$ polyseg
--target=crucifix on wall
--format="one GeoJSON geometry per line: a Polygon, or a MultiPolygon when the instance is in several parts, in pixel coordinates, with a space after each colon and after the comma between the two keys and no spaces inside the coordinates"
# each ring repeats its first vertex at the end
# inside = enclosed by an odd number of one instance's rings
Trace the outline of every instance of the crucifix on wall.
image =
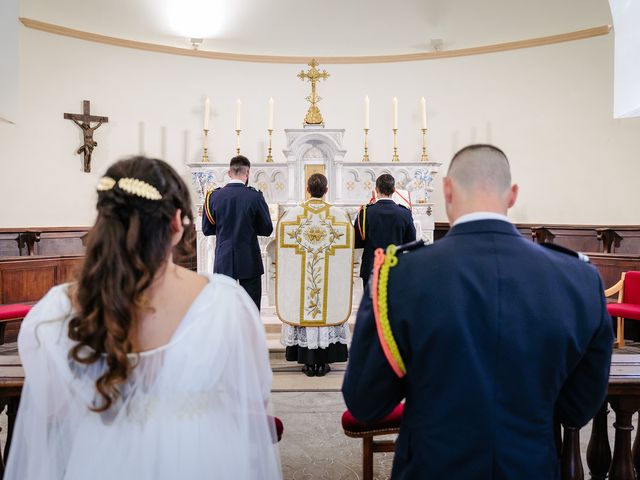
{"type": "Polygon", "coordinates": [[[90,112],[90,101],[84,99],[83,104],[83,114],[78,114],[64,113],[64,118],[71,120],[82,129],[84,144],[75,152],[78,154],[84,153],[83,166],[84,172],[91,172],[91,157],[93,150],[98,144],[93,138],[93,132],[103,124],[108,122],[108,117],[91,115],[90,112]],[[91,122],[97,122],[97,125],[91,126],[91,122]]]}

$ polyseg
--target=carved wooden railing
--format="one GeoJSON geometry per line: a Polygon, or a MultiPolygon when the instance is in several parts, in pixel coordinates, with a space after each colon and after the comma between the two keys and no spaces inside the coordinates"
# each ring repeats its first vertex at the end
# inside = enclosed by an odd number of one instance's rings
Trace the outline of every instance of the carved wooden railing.
{"type": "MultiPolygon", "coordinates": [[[[637,431],[632,447],[632,415],[640,410],[640,355],[614,354],[612,363],[607,400],[593,420],[591,433],[586,456],[588,471],[592,479],[601,480],[608,478],[612,480],[635,480],[640,472],[640,439],[637,431]],[[614,426],[615,430],[613,454],[609,443],[608,422],[609,406],[615,415],[614,426]]],[[[566,480],[584,480],[584,474],[580,450],[580,433],[579,429],[564,428],[561,452],[561,479],[566,480]]],[[[640,421],[638,427],[640,432],[640,421]]]]}

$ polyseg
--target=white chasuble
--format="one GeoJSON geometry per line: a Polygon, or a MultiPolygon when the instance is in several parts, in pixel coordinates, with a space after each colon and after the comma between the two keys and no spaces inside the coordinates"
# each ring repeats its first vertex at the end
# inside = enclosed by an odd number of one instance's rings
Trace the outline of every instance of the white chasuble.
{"type": "Polygon", "coordinates": [[[340,325],[346,321],[351,313],[353,266],[354,234],[352,224],[346,212],[319,199],[313,198],[298,206],[287,210],[279,220],[276,231],[276,311],[281,321],[296,326],[306,327],[340,325]]]}

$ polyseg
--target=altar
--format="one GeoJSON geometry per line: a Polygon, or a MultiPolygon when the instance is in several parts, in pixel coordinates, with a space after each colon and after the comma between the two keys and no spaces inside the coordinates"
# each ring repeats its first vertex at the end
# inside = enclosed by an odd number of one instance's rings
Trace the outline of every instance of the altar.
{"type": "MultiPolygon", "coordinates": [[[[436,162],[379,162],[345,161],[347,152],[343,147],[344,129],[331,129],[320,126],[308,126],[302,129],[285,129],[286,145],[281,158],[276,157],[274,162],[252,162],[250,178],[250,185],[263,192],[270,209],[274,227],[285,209],[298,204],[306,199],[306,180],[312,173],[322,173],[327,177],[329,188],[326,200],[333,205],[343,208],[353,222],[361,205],[368,203],[375,187],[376,178],[383,173],[391,174],[396,179],[396,188],[409,192],[413,207],[412,211],[418,237],[428,243],[432,242],[434,229],[432,192],[434,180],[441,164],[436,162]]],[[[192,183],[196,190],[195,201],[197,240],[197,264],[199,273],[213,272],[215,237],[205,237],[201,231],[203,204],[207,191],[224,186],[229,180],[227,174],[229,167],[228,163],[189,163],[192,183]]],[[[259,237],[265,274],[262,279],[263,310],[275,304],[275,276],[276,268],[274,234],[270,237],[259,237]]],[[[356,250],[353,268],[353,279],[358,279],[361,250],[356,250]]],[[[353,304],[356,309],[362,292],[360,280],[354,283],[354,299],[353,304]]]]}

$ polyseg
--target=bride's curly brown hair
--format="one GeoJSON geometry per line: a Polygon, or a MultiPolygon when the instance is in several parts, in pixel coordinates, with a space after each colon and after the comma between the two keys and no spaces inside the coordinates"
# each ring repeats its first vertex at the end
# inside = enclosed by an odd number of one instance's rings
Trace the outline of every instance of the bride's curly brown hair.
{"type": "MultiPolygon", "coordinates": [[[[132,352],[131,331],[147,308],[145,304],[145,292],[167,263],[171,250],[172,229],[171,221],[179,208],[182,213],[183,223],[191,227],[194,223],[188,187],[173,168],[164,161],[142,157],[135,157],[117,162],[108,169],[105,176],[117,181],[122,178],[138,179],[156,188],[163,197],[159,200],[152,200],[121,190],[117,184],[107,191],[98,191],[97,218],[87,237],[84,263],[71,295],[76,312],[69,324],[69,337],[78,343],[70,350],[70,358],[82,364],[92,364],[104,356],[105,370],[95,383],[101,402],[95,402],[92,409],[98,412],[106,411],[116,402],[120,394],[119,388],[127,379],[133,367],[128,355],[132,352]]],[[[176,248],[179,253],[189,252],[194,228],[185,228],[185,233],[176,248]]]]}

